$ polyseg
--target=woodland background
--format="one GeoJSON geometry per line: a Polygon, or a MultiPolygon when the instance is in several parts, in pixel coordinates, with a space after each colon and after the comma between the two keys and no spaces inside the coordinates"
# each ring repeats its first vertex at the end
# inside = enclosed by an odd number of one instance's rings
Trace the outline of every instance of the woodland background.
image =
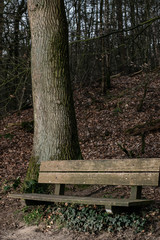
{"type": "MultiPolygon", "coordinates": [[[[159,0],[121,0],[123,1],[115,0],[65,0],[66,12],[68,21],[69,35],[70,65],[70,69],[72,82],[76,84],[80,87],[89,86],[97,82],[101,83],[101,92],[105,95],[112,85],[112,77],[117,74],[126,75],[143,70],[144,68],[148,70],[154,69],[160,65],[160,16],[160,7],[159,0]]],[[[32,106],[31,76],[30,55],[31,42],[26,0],[1,0],[0,5],[0,99],[0,118],[10,111],[21,110],[32,106]]]]}
{"type": "MultiPolygon", "coordinates": [[[[69,37],[70,69],[71,77],[81,151],[84,159],[126,158],[139,157],[149,158],[160,156],[160,55],[160,5],[159,0],[65,0],[67,19],[68,19],[69,37]]],[[[0,0],[0,7],[0,185],[0,222],[2,239],[29,239],[25,232],[18,236],[18,231],[26,229],[14,211],[21,208],[20,202],[7,197],[8,192],[19,191],[14,189],[15,183],[23,183],[32,151],[33,137],[33,120],[30,53],[31,43],[26,0],[0,0]]],[[[114,235],[90,236],[78,233],[74,234],[61,231],[54,233],[57,239],[136,239],[159,239],[160,233],[159,203],[160,199],[159,188],[143,188],[143,197],[156,200],[156,204],[147,211],[150,220],[150,224],[145,231],[135,235],[133,231],[127,230],[114,235]]],[[[113,187],[103,186],[101,187],[93,186],[88,189],[71,188],[73,194],[99,196],[128,197],[128,187],[121,188],[120,186],[113,187]]],[[[30,239],[43,238],[36,234],[41,234],[44,230],[34,230],[33,238],[28,232],[30,239]]]]}

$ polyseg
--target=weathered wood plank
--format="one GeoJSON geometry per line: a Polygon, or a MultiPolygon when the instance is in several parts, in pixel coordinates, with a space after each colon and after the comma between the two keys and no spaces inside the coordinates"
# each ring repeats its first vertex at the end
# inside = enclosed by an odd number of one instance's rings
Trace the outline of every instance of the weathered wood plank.
{"type": "Polygon", "coordinates": [[[141,206],[150,204],[154,201],[151,200],[141,199],[136,200],[132,199],[116,199],[98,198],[85,197],[73,196],[60,196],[56,195],[40,194],[10,194],[9,197],[16,198],[18,198],[28,200],[33,200],[43,202],[64,202],[71,203],[88,204],[92,205],[96,204],[97,205],[112,206],[122,206],[126,207],[135,206],[141,206]]]}
{"type": "Polygon", "coordinates": [[[41,172],[39,175],[39,183],[45,183],[66,184],[93,184],[114,185],[119,185],[141,186],[139,185],[148,186],[158,186],[159,182],[159,173],[142,173],[144,172],[138,173],[87,173],[70,173],[72,172],[66,173],[58,173],[60,172],[53,173],[49,172],[45,173],[46,172],[41,172]]]}
{"type": "Polygon", "coordinates": [[[55,184],[55,188],[54,193],[56,195],[64,195],[65,189],[65,184],[55,184]]]}
{"type": "Polygon", "coordinates": [[[52,161],[48,161],[42,162],[40,167],[40,171],[75,171],[79,172],[84,171],[93,171],[97,172],[102,171],[115,171],[113,172],[122,171],[143,171],[159,171],[160,167],[160,158],[145,158],[140,159],[116,159],[96,160],[69,160],[57,161],[59,160],[52,161]]]}
{"type": "Polygon", "coordinates": [[[131,191],[130,198],[133,199],[141,199],[142,186],[131,186],[131,191]]]}

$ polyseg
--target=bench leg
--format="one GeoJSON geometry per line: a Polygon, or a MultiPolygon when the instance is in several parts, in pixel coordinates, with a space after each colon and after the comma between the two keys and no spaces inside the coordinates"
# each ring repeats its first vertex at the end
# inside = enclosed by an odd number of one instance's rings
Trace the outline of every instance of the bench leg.
{"type": "Polygon", "coordinates": [[[142,186],[132,186],[131,189],[130,199],[141,199],[142,186]]]}
{"type": "Polygon", "coordinates": [[[55,189],[54,194],[57,195],[64,195],[65,188],[65,184],[55,184],[55,189]]]}
{"type": "Polygon", "coordinates": [[[113,214],[112,207],[113,206],[109,206],[107,205],[106,204],[105,209],[108,214],[113,214]]]}

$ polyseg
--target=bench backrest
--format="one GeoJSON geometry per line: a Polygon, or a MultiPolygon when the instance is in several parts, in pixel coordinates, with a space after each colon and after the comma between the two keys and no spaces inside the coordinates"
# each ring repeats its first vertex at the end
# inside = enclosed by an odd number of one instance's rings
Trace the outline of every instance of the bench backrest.
{"type": "Polygon", "coordinates": [[[159,186],[160,179],[160,158],[155,158],[149,159],[118,159],[96,160],[62,160],[48,161],[42,162],[40,166],[39,179],[39,183],[44,183],[67,184],[91,184],[114,185],[153,186],[159,186]]]}

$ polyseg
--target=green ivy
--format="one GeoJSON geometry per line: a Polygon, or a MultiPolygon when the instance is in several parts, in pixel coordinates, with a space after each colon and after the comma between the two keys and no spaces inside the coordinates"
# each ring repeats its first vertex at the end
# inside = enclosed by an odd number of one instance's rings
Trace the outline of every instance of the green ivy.
{"type": "Polygon", "coordinates": [[[111,232],[123,230],[127,228],[133,228],[136,232],[140,232],[145,229],[148,220],[142,215],[138,215],[134,213],[130,214],[124,213],[126,214],[121,214],[109,215],[105,210],[103,207],[86,206],[62,204],[60,204],[55,206],[51,207],[49,212],[46,211],[46,214],[45,218],[48,219],[48,224],[58,223],[59,225],[63,225],[72,230],[76,230],[77,231],[94,233],[99,232],[102,230],[106,230],[109,232],[111,232]]]}
{"type": "Polygon", "coordinates": [[[148,214],[143,213],[139,214],[133,213],[130,214],[126,213],[109,215],[105,210],[104,207],[90,206],[86,205],[66,204],[55,204],[50,206],[26,207],[23,211],[24,217],[23,217],[26,224],[38,224],[42,221],[46,222],[47,226],[50,226],[54,224],[58,225],[60,227],[66,227],[69,229],[81,232],[97,233],[103,230],[110,232],[114,232],[124,230],[128,228],[132,228],[135,232],[139,232],[144,231],[147,227],[149,223],[149,219],[148,214]]]}
{"type": "Polygon", "coordinates": [[[13,183],[12,184],[7,181],[5,181],[2,185],[3,191],[6,192],[10,191],[12,189],[16,190],[20,185],[21,184],[21,180],[20,177],[18,177],[14,180],[12,180],[13,183]]]}
{"type": "Polygon", "coordinates": [[[12,133],[5,133],[7,134],[0,135],[0,139],[1,138],[3,137],[7,139],[12,140],[14,136],[12,133]]]}
{"type": "Polygon", "coordinates": [[[23,187],[23,192],[26,193],[49,193],[49,184],[39,184],[38,181],[34,180],[28,180],[30,181],[25,181],[23,187]]]}

